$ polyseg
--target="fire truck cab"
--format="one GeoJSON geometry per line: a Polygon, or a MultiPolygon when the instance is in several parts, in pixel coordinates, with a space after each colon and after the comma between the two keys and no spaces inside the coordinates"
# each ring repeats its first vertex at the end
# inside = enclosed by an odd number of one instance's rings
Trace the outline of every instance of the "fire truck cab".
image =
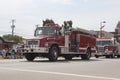
{"type": "Polygon", "coordinates": [[[120,45],[119,45],[115,39],[116,38],[97,38],[96,43],[97,50],[97,54],[95,54],[96,59],[97,58],[101,56],[105,56],[107,58],[114,58],[115,56],[120,57],[119,48],[120,45]]]}
{"type": "Polygon", "coordinates": [[[93,53],[97,50],[95,49],[96,43],[96,39],[95,35],[90,32],[90,31],[82,29],[73,29],[65,31],[64,28],[65,27],[60,27],[59,25],[55,24],[48,24],[42,27],[37,27],[34,34],[34,37],[30,38],[26,40],[26,47],[24,47],[23,52],[23,53],[25,56],[25,57],[28,61],[32,61],[37,57],[45,57],[49,59],[51,61],[55,61],[57,60],[59,56],[63,57],[67,60],[71,60],[74,57],[81,57],[83,59],[90,59],[92,53],[93,53]]]}

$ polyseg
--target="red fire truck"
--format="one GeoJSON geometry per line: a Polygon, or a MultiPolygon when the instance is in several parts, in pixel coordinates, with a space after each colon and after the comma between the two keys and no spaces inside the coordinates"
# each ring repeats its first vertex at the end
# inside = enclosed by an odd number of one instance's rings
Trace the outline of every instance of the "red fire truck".
{"type": "Polygon", "coordinates": [[[66,60],[70,60],[74,57],[81,57],[83,59],[88,59],[86,60],[90,59],[92,53],[96,52],[96,38],[94,34],[87,30],[81,29],[71,29],[66,31],[65,32],[64,27],[60,27],[59,25],[55,24],[48,24],[42,27],[37,27],[34,34],[34,37],[31,38],[26,40],[26,46],[23,51],[23,53],[25,56],[25,57],[28,61],[32,61],[37,57],[45,57],[49,59],[51,61],[56,61],[60,56],[65,58],[66,60]]]}
{"type": "Polygon", "coordinates": [[[113,38],[100,38],[96,39],[96,40],[97,54],[95,54],[96,59],[97,58],[101,56],[105,56],[107,58],[114,58],[116,55],[119,59],[120,55],[119,47],[120,47],[119,43],[117,43],[117,41],[113,38]]]}

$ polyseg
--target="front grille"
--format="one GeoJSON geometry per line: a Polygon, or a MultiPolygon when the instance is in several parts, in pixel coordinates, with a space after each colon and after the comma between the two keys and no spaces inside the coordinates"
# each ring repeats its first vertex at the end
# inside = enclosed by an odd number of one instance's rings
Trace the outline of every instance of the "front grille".
{"type": "Polygon", "coordinates": [[[28,43],[28,45],[38,45],[38,40],[29,40],[28,43]]]}
{"type": "Polygon", "coordinates": [[[39,47],[39,42],[40,44],[39,40],[28,40],[27,42],[27,46],[30,48],[34,48],[39,47]]]}
{"type": "Polygon", "coordinates": [[[104,52],[104,47],[98,47],[98,52],[104,52]]]}

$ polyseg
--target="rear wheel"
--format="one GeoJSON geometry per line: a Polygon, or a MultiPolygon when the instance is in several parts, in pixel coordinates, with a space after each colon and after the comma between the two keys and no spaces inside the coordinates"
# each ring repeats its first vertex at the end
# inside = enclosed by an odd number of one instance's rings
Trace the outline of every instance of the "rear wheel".
{"type": "Polygon", "coordinates": [[[89,49],[87,49],[86,54],[81,55],[81,58],[84,60],[89,60],[91,56],[91,50],[89,49]]]}
{"type": "Polygon", "coordinates": [[[117,55],[117,58],[120,58],[120,55],[117,55]]]}
{"type": "Polygon", "coordinates": [[[29,54],[31,53],[27,54],[29,53],[25,54],[25,58],[29,61],[33,61],[35,59],[35,55],[33,54],[29,54]]]}
{"type": "Polygon", "coordinates": [[[104,56],[107,58],[108,58],[112,57],[109,55],[104,56]]]}
{"type": "Polygon", "coordinates": [[[113,54],[115,53],[111,54],[111,58],[115,58],[115,54],[113,54]]]}
{"type": "Polygon", "coordinates": [[[49,60],[52,61],[57,61],[59,51],[58,48],[59,47],[53,46],[50,48],[49,55],[49,60]]]}
{"type": "Polygon", "coordinates": [[[65,58],[65,60],[72,60],[73,55],[72,57],[72,55],[67,55],[63,58],[65,58]]]}
{"type": "Polygon", "coordinates": [[[99,56],[97,55],[94,56],[97,58],[99,58],[99,56]]]}

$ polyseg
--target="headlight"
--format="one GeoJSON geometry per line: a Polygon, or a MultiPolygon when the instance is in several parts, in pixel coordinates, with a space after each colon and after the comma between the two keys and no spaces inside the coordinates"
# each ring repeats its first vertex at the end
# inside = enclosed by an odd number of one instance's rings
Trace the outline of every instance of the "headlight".
{"type": "Polygon", "coordinates": [[[105,49],[105,51],[108,51],[108,49],[105,49]]]}
{"type": "Polygon", "coordinates": [[[108,49],[105,49],[105,52],[108,52],[108,49]]]}
{"type": "Polygon", "coordinates": [[[48,47],[48,43],[45,43],[44,46],[47,47],[48,47]]]}

